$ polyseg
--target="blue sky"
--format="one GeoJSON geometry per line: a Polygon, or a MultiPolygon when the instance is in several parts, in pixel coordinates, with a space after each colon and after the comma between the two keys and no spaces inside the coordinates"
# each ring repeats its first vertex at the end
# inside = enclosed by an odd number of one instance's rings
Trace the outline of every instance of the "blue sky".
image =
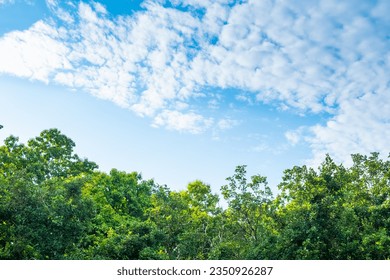
{"type": "Polygon", "coordinates": [[[390,126],[390,1],[333,1],[282,1],[184,0],[114,1],[0,0],[0,123],[5,126],[0,132],[1,140],[13,133],[24,141],[35,136],[44,129],[56,127],[76,141],[78,154],[97,162],[102,170],[118,169],[141,172],[145,179],[154,178],[158,184],[166,184],[173,189],[183,189],[191,180],[202,179],[217,191],[238,164],[248,164],[248,173],[266,175],[274,191],[284,169],[303,164],[317,166],[327,152],[339,162],[350,164],[350,153],[381,152],[384,157],[389,154],[390,126]]]}

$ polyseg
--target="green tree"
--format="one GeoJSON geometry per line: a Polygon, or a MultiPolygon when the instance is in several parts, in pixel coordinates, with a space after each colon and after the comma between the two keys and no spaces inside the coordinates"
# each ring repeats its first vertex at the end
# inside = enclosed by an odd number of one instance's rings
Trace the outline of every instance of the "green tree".
{"type": "Polygon", "coordinates": [[[282,182],[279,186],[282,192],[278,199],[279,203],[278,215],[279,229],[279,238],[277,244],[276,258],[281,259],[381,259],[389,257],[389,207],[388,203],[389,191],[389,162],[380,160],[377,153],[370,156],[353,155],[353,166],[349,168],[337,165],[328,155],[316,173],[314,169],[304,166],[286,170],[282,182]]]}
{"type": "Polygon", "coordinates": [[[81,189],[84,182],[97,166],[96,164],[87,160],[82,160],[73,152],[74,142],[55,129],[43,131],[39,137],[32,139],[26,145],[18,143],[18,137],[10,136],[5,141],[5,145],[0,148],[0,223],[1,227],[0,242],[0,259],[61,258],[77,244],[84,227],[83,222],[89,217],[88,202],[81,197],[81,189]]]}
{"type": "Polygon", "coordinates": [[[179,249],[183,259],[206,259],[210,258],[210,252],[217,242],[216,235],[218,232],[216,226],[216,217],[220,214],[221,209],[218,205],[219,199],[217,195],[212,194],[210,186],[199,180],[197,180],[188,184],[186,191],[181,193],[185,203],[188,207],[187,214],[189,218],[185,231],[179,236],[179,249]]]}
{"type": "Polygon", "coordinates": [[[151,204],[151,191],[155,186],[152,180],[144,181],[139,173],[134,172],[128,173],[114,169],[108,174],[99,172],[95,172],[92,180],[88,182],[83,190],[83,196],[91,198],[94,204],[91,208],[95,214],[91,220],[89,230],[83,238],[81,249],[75,257],[85,259],[160,259],[165,258],[164,254],[160,252],[159,244],[161,239],[160,233],[154,224],[147,220],[147,212],[151,204]]]}
{"type": "Polygon", "coordinates": [[[56,129],[44,130],[39,136],[23,144],[14,136],[7,137],[0,149],[0,259],[390,259],[390,160],[381,159],[377,152],[367,156],[356,154],[352,156],[353,166],[347,167],[335,163],[328,155],[317,170],[303,165],[286,170],[279,186],[280,192],[274,199],[265,177],[258,175],[247,178],[246,165],[236,167],[234,175],[227,178],[227,184],[221,187],[221,192],[228,205],[226,209],[219,208],[219,197],[212,193],[210,186],[198,180],[189,183],[184,191],[173,191],[150,180],[143,180],[141,174],[134,172],[129,173],[113,169],[108,173],[96,171],[97,165],[93,162],[78,157],[74,152],[75,143],[56,129]]]}
{"type": "Polygon", "coordinates": [[[379,159],[379,153],[373,153],[369,156],[365,156],[357,154],[352,155],[353,165],[350,169],[351,182],[347,186],[346,191],[348,198],[347,205],[352,208],[359,222],[360,241],[360,253],[359,258],[364,259],[390,259],[390,160],[379,159]]]}
{"type": "Polygon", "coordinates": [[[258,258],[265,258],[262,254],[268,246],[269,239],[272,234],[273,228],[273,223],[272,214],[273,210],[272,203],[272,194],[265,177],[258,175],[251,176],[249,182],[246,173],[246,165],[236,167],[234,175],[227,178],[228,184],[221,187],[223,197],[228,203],[228,207],[224,212],[222,216],[222,227],[221,234],[225,236],[214,250],[214,254],[215,258],[231,259],[258,258]]]}
{"type": "Polygon", "coordinates": [[[208,185],[198,180],[188,184],[187,189],[183,191],[177,192],[171,191],[165,187],[161,187],[156,190],[152,197],[153,206],[150,210],[150,218],[157,226],[161,231],[165,237],[162,244],[167,255],[171,259],[205,259],[209,258],[209,252],[214,245],[216,230],[215,232],[214,219],[221,210],[218,206],[218,196],[211,193],[211,187],[208,185]]]}

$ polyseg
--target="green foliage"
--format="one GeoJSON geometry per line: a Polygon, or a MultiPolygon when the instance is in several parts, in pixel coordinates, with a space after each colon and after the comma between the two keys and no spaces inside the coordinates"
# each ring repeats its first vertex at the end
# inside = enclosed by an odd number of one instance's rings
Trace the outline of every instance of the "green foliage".
{"type": "Polygon", "coordinates": [[[352,156],[353,165],[349,168],[336,164],[328,155],[317,170],[306,166],[296,166],[285,171],[279,187],[280,193],[274,198],[265,177],[258,175],[247,177],[246,166],[237,166],[234,175],[226,179],[227,183],[221,187],[221,192],[228,205],[225,209],[219,207],[219,195],[213,194],[210,186],[199,180],[189,183],[184,191],[172,191],[166,186],[155,184],[153,180],[144,180],[138,172],[127,173],[113,169],[108,173],[99,172],[95,163],[78,157],[73,151],[75,143],[56,129],[44,130],[39,136],[23,144],[14,136],[8,137],[0,148],[0,259],[390,259],[390,160],[380,159],[378,152],[367,156],[357,154],[352,156]]]}
{"type": "Polygon", "coordinates": [[[81,189],[91,173],[97,167],[95,163],[80,159],[73,152],[74,143],[68,138],[55,129],[42,132],[40,136],[29,141],[27,146],[18,143],[18,138],[12,136],[5,139],[5,145],[0,148],[0,222],[1,226],[0,243],[0,259],[53,259],[62,258],[65,253],[74,249],[77,242],[83,234],[87,221],[90,216],[89,207],[90,201],[81,196],[81,189]]]}
{"type": "Polygon", "coordinates": [[[179,192],[173,192],[165,187],[161,187],[156,190],[152,197],[153,207],[149,211],[150,220],[154,222],[164,235],[163,244],[166,254],[172,259],[207,259],[210,251],[213,246],[215,232],[215,216],[219,214],[221,210],[218,206],[218,196],[211,193],[211,187],[200,181],[195,181],[187,185],[187,190],[179,192]]]}
{"type": "Polygon", "coordinates": [[[317,172],[305,166],[286,170],[283,181],[279,186],[282,191],[279,200],[279,234],[277,258],[288,259],[384,259],[389,258],[389,214],[389,162],[380,160],[379,155],[374,153],[369,157],[358,155],[352,155],[354,163],[351,168],[346,168],[341,165],[336,165],[328,155],[317,172]]]}
{"type": "Polygon", "coordinates": [[[223,237],[220,243],[216,248],[216,253],[215,258],[221,259],[240,258],[238,259],[257,258],[264,258],[259,247],[259,243],[265,245],[267,237],[272,236],[273,226],[273,219],[272,194],[265,177],[259,175],[255,175],[250,178],[249,183],[246,174],[246,166],[237,166],[233,176],[227,178],[228,184],[221,187],[223,197],[228,203],[228,207],[222,216],[223,232],[223,237]],[[235,255],[231,256],[232,252],[235,255]]]}

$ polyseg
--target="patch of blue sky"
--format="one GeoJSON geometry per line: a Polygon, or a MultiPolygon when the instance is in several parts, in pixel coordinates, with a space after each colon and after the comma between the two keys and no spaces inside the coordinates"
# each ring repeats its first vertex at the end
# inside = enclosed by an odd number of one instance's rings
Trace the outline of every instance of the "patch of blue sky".
{"type": "Polygon", "coordinates": [[[150,127],[148,119],[139,118],[125,109],[119,108],[110,102],[94,98],[90,95],[82,92],[70,91],[61,87],[44,85],[40,82],[31,82],[17,78],[2,76],[0,80],[1,85],[0,100],[1,107],[0,118],[4,128],[0,132],[1,141],[8,135],[13,134],[20,137],[22,142],[26,142],[30,138],[39,134],[42,130],[56,127],[76,142],[76,152],[82,157],[86,157],[98,163],[101,171],[108,171],[112,168],[128,171],[137,171],[142,173],[145,179],[154,178],[157,183],[167,185],[173,189],[183,189],[191,180],[200,179],[212,185],[216,193],[226,177],[232,174],[235,166],[240,162],[244,162],[245,157],[240,149],[232,146],[230,142],[211,141],[210,137],[206,134],[195,137],[189,134],[150,127]]]}
{"type": "Polygon", "coordinates": [[[200,3],[199,2],[197,6],[194,2],[190,5],[184,1],[176,0],[172,1],[168,0],[163,0],[161,1],[160,1],[162,6],[166,8],[170,8],[184,12],[188,12],[195,16],[199,18],[201,18],[205,15],[206,11],[206,8],[200,3]]]}
{"type": "MultiPolygon", "coordinates": [[[[231,117],[242,117],[243,122],[227,130],[215,131],[211,130],[195,137],[188,133],[180,133],[164,129],[151,127],[148,119],[138,117],[134,114],[107,101],[101,100],[81,91],[73,91],[57,86],[48,86],[39,82],[32,82],[17,78],[1,76],[0,102],[2,107],[0,118],[4,127],[0,136],[1,140],[10,134],[21,136],[21,141],[24,142],[40,133],[43,129],[57,128],[77,142],[76,152],[81,156],[97,162],[103,171],[108,171],[112,168],[128,171],[137,171],[142,173],[145,179],[154,178],[158,184],[165,184],[174,189],[183,189],[191,180],[200,179],[210,184],[215,192],[219,191],[219,187],[225,183],[225,178],[233,174],[235,166],[242,164],[248,165],[248,175],[259,173],[269,177],[270,184],[275,188],[284,168],[295,162],[296,158],[304,158],[303,154],[307,152],[307,147],[298,145],[291,150],[283,136],[283,131],[280,127],[286,119],[282,119],[269,108],[254,113],[251,108],[259,110],[255,105],[247,110],[243,107],[240,115],[231,117]]],[[[223,115],[223,111],[218,113],[223,118],[231,114],[223,115]]]]}
{"type": "MultiPolygon", "coordinates": [[[[289,141],[286,137],[286,133],[292,131],[301,131],[305,132],[310,127],[316,125],[324,125],[329,118],[329,113],[323,113],[315,114],[311,112],[299,113],[295,109],[283,110],[278,106],[273,103],[269,104],[258,102],[249,102],[246,100],[237,100],[237,96],[244,94],[253,95],[253,93],[249,93],[238,89],[210,89],[207,98],[200,98],[190,103],[195,109],[203,115],[212,117],[215,122],[215,128],[208,131],[216,141],[230,143],[232,149],[237,149],[237,153],[245,153],[248,158],[251,158],[253,154],[264,156],[266,153],[270,160],[274,160],[275,157],[279,159],[283,166],[288,167],[285,163],[292,163],[293,154],[298,158],[307,158],[310,153],[310,149],[302,140],[292,144],[289,141]],[[283,159],[284,157],[292,159],[290,160],[283,159]]],[[[255,158],[247,162],[257,166],[255,158]]],[[[272,170],[266,170],[272,175],[272,170]]]]}
{"type": "Polygon", "coordinates": [[[18,30],[23,30],[27,29],[36,22],[44,18],[46,18],[51,14],[44,0],[31,1],[23,0],[16,0],[14,1],[10,1],[0,5],[0,35],[13,31],[18,30]]]}
{"type": "Polygon", "coordinates": [[[95,2],[97,2],[102,4],[106,9],[109,14],[110,17],[123,16],[128,16],[137,12],[141,10],[144,10],[143,3],[146,1],[140,0],[114,0],[116,1],[108,0],[99,0],[95,2]]]}
{"type": "Polygon", "coordinates": [[[202,112],[207,113],[207,111],[214,113],[212,114],[229,115],[238,117],[241,115],[242,119],[254,120],[274,117],[276,118],[285,120],[287,127],[291,127],[295,123],[298,127],[303,125],[307,126],[322,122],[331,116],[330,112],[324,111],[317,113],[315,113],[308,111],[303,112],[295,108],[290,107],[286,109],[283,105],[283,101],[275,100],[268,102],[261,101],[256,97],[261,92],[252,92],[238,88],[226,88],[226,89],[215,87],[202,87],[197,90],[205,96],[202,98],[197,98],[191,101],[191,106],[202,112]]]}

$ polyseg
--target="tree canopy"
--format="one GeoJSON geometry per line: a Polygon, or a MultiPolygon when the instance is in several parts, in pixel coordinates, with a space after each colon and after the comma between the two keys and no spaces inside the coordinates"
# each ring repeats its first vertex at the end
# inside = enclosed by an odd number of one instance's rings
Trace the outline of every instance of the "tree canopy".
{"type": "Polygon", "coordinates": [[[225,208],[220,207],[220,195],[213,193],[209,185],[199,180],[191,182],[182,191],[174,191],[151,180],[144,180],[139,172],[128,173],[114,169],[107,173],[99,171],[96,163],[79,157],[74,151],[75,143],[56,129],[49,129],[22,145],[16,136],[9,136],[0,148],[0,259],[314,259],[390,259],[390,161],[381,159],[378,153],[367,155],[353,154],[353,166],[347,167],[336,163],[328,155],[317,169],[306,166],[295,166],[285,171],[278,188],[280,193],[273,195],[265,177],[261,175],[246,176],[246,165],[238,166],[221,189],[222,198],[228,203],[225,208]]]}

